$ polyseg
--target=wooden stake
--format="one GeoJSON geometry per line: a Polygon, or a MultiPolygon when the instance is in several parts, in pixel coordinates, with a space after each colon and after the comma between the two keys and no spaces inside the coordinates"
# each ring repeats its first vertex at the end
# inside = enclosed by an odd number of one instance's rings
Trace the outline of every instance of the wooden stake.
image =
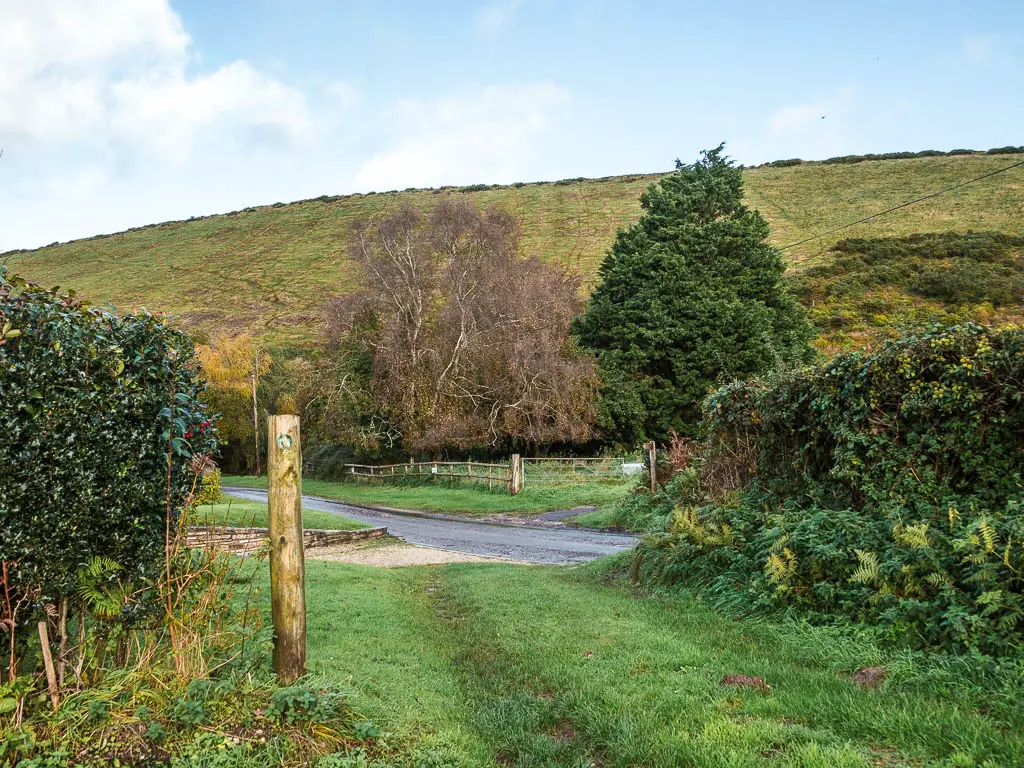
{"type": "Polygon", "coordinates": [[[49,641],[48,633],[48,629],[46,621],[39,621],[38,628],[42,653],[50,698],[53,709],[56,710],[59,705],[59,691],[56,674],[49,641]]]}
{"type": "Polygon", "coordinates": [[[510,491],[512,495],[517,495],[523,487],[522,462],[520,454],[513,454],[511,461],[510,491]]]}
{"type": "Polygon", "coordinates": [[[657,487],[657,455],[656,444],[653,440],[648,443],[650,474],[650,489],[652,493],[656,491],[657,487]]]}
{"type": "Polygon", "coordinates": [[[66,674],[68,645],[69,639],[67,625],[70,602],[69,598],[65,597],[60,600],[58,626],[59,634],[57,675],[58,679],[58,687],[63,688],[66,674]]]}
{"type": "Polygon", "coordinates": [[[258,421],[257,392],[256,369],[256,364],[254,361],[254,367],[253,371],[250,375],[251,383],[251,394],[253,410],[254,442],[256,475],[261,477],[260,448],[258,421]]]}
{"type": "Polygon", "coordinates": [[[306,617],[302,518],[301,511],[301,451],[299,417],[292,415],[271,415],[268,419],[268,444],[269,520],[272,616],[274,632],[273,667],[281,682],[288,685],[306,673],[306,617]]]}

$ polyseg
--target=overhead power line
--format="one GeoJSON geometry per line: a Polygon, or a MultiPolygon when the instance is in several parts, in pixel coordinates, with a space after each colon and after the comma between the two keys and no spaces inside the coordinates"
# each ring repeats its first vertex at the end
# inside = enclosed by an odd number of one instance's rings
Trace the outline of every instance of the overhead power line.
{"type": "Polygon", "coordinates": [[[783,246],[779,250],[786,250],[868,221],[960,188],[997,175],[1024,165],[1024,160],[970,180],[961,182],[947,188],[934,192],[860,219],[837,227],[793,243],[783,246]]]}

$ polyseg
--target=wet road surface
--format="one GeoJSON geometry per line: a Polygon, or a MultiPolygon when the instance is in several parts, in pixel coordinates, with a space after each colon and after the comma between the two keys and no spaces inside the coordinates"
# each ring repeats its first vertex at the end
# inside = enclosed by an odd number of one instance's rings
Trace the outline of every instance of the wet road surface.
{"type": "MultiPolygon", "coordinates": [[[[510,525],[458,519],[447,516],[390,512],[304,495],[302,499],[303,507],[335,514],[374,526],[386,525],[391,534],[410,543],[467,553],[505,558],[539,564],[569,564],[585,562],[629,548],[635,543],[635,538],[628,535],[583,529],[555,528],[524,525],[510,525]]],[[[266,503],[267,491],[256,489],[225,487],[224,492],[239,498],[266,503]]]]}

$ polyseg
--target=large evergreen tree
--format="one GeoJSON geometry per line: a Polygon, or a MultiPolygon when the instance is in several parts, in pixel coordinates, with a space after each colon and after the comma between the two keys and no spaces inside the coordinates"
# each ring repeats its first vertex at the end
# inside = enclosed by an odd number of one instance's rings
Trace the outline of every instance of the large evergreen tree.
{"type": "Polygon", "coordinates": [[[643,214],[636,223],[619,232],[599,271],[600,282],[576,328],[581,344],[596,351],[602,373],[601,426],[613,441],[628,444],[646,438],[664,440],[671,430],[692,435],[699,420],[701,402],[711,388],[727,380],[761,373],[776,367],[807,361],[812,353],[807,343],[813,334],[803,312],[781,282],[784,266],[780,252],[768,244],[769,227],[761,215],[742,204],[743,173],[724,156],[722,144],[690,166],[677,161],[676,172],[651,185],[641,196],[643,214]]]}

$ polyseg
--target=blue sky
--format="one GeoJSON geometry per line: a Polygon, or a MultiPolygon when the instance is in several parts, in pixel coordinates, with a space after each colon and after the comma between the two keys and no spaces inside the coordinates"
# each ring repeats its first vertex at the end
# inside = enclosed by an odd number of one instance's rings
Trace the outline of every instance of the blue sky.
{"type": "Polygon", "coordinates": [[[725,140],[734,159],[749,164],[787,157],[818,159],[837,154],[1024,144],[1024,2],[721,2],[717,3],[511,0],[492,2],[328,2],[324,0],[0,0],[0,251],[265,203],[352,192],[450,184],[495,183],[657,171],[725,140]]]}

